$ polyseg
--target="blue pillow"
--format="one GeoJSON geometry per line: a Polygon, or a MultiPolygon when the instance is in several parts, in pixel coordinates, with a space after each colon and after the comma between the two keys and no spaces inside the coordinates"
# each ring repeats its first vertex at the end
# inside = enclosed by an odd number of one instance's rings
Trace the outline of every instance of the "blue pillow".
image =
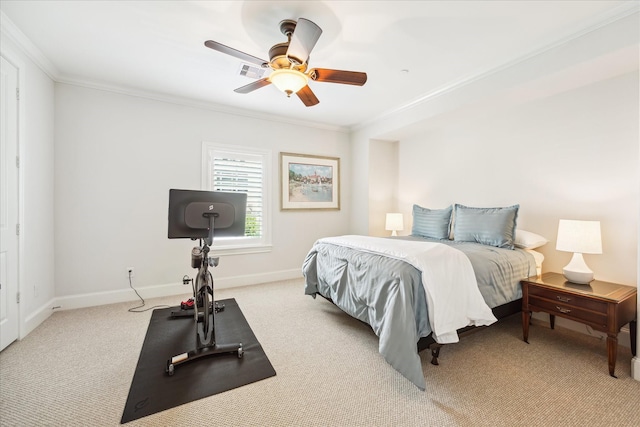
{"type": "Polygon", "coordinates": [[[486,208],[468,207],[457,203],[454,208],[454,241],[476,242],[487,245],[501,248],[514,249],[514,243],[516,222],[519,205],[506,207],[486,208]]]}
{"type": "Polygon", "coordinates": [[[438,239],[448,239],[449,235],[451,219],[451,214],[453,209],[452,205],[444,209],[429,209],[414,205],[413,208],[413,216],[412,235],[438,239]]]}

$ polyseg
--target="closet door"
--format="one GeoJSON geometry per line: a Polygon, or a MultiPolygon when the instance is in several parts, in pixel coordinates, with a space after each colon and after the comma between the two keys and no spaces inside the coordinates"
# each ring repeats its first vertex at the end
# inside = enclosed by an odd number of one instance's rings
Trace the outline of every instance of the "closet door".
{"type": "Polygon", "coordinates": [[[18,258],[18,169],[19,165],[18,152],[18,70],[2,56],[1,60],[0,75],[0,218],[0,352],[18,338],[19,327],[18,258]]]}

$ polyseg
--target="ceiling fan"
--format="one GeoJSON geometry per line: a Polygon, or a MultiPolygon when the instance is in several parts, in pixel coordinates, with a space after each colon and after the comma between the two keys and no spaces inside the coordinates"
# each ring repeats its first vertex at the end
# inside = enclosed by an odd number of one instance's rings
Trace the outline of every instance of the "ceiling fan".
{"type": "Polygon", "coordinates": [[[209,40],[204,43],[206,47],[235,57],[247,62],[258,65],[263,68],[269,68],[273,70],[269,76],[235,89],[235,92],[245,94],[268,85],[273,84],[290,97],[294,92],[307,107],[320,103],[308,84],[309,80],[332,83],[346,84],[360,86],[364,85],[367,79],[367,73],[319,68],[308,69],[308,62],[310,53],[322,33],[322,29],[311,21],[300,17],[297,22],[293,20],[284,20],[280,22],[280,30],[288,38],[287,42],[276,44],[269,51],[269,61],[248,54],[214,41],[209,40]]]}

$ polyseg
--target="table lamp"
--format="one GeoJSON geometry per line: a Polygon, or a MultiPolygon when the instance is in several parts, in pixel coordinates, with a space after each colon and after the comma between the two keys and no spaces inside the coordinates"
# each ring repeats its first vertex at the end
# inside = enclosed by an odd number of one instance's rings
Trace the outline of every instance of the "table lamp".
{"type": "Polygon", "coordinates": [[[586,264],[582,254],[601,254],[602,250],[600,222],[596,221],[566,220],[562,219],[559,222],[556,249],[560,251],[573,252],[573,256],[571,260],[563,269],[563,274],[569,282],[581,284],[589,284],[594,278],[594,273],[586,264]]]}
{"type": "Polygon", "coordinates": [[[403,213],[386,213],[386,221],[385,230],[392,231],[392,236],[397,236],[397,231],[403,231],[403,213]]]}

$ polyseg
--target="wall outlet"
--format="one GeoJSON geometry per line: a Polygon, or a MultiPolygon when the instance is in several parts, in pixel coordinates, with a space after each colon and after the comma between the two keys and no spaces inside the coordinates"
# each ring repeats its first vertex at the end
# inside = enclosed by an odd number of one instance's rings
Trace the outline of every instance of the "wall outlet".
{"type": "Polygon", "coordinates": [[[135,275],[135,271],[134,267],[127,267],[126,271],[127,277],[129,277],[133,278],[135,275]]]}

